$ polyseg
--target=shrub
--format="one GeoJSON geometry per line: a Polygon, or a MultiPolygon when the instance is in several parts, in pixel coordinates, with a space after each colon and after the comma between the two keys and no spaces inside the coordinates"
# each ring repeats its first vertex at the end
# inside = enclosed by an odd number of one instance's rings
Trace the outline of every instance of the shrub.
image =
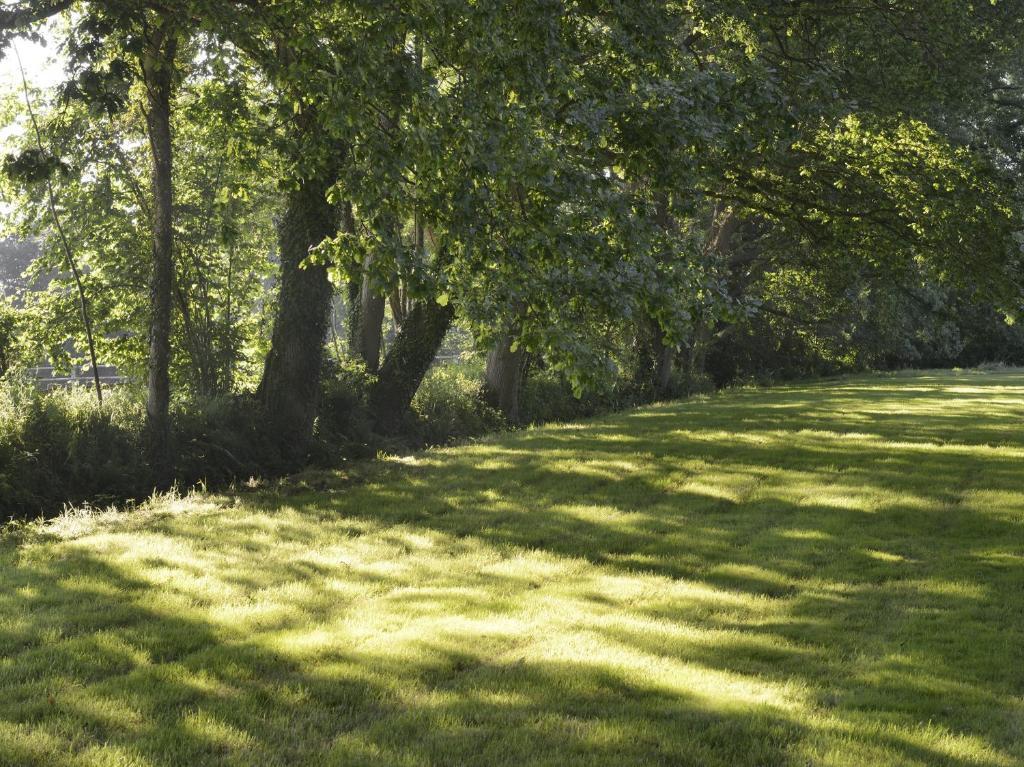
{"type": "Polygon", "coordinates": [[[1014,369],[1013,366],[1001,361],[986,361],[975,366],[975,369],[981,372],[1006,372],[1014,369]]]}
{"type": "Polygon", "coordinates": [[[332,360],[332,367],[325,373],[320,408],[316,426],[315,462],[327,465],[336,465],[340,460],[359,457],[372,457],[376,452],[376,439],[373,433],[367,405],[369,388],[374,379],[361,362],[346,360],[339,363],[332,360]]]}
{"type": "Polygon", "coordinates": [[[578,398],[574,395],[571,385],[560,374],[547,370],[532,371],[525,382],[520,396],[520,406],[523,423],[540,424],[554,422],[567,422],[591,417],[626,407],[637,401],[626,382],[620,381],[603,391],[591,391],[578,398]]]}
{"type": "Polygon", "coordinates": [[[426,376],[414,398],[412,407],[416,420],[415,427],[421,440],[429,445],[444,445],[460,439],[477,436],[500,429],[505,425],[504,420],[499,412],[484,401],[482,387],[483,373],[478,361],[436,366],[426,376]]]}
{"type": "Polygon", "coordinates": [[[0,376],[6,375],[14,364],[17,357],[17,327],[18,313],[6,302],[0,299],[0,376]]]}
{"type": "Polygon", "coordinates": [[[59,390],[46,394],[33,393],[28,383],[9,382],[0,389],[0,514],[7,518],[37,515],[43,511],[55,511],[65,504],[109,504],[136,497],[144,492],[146,471],[140,443],[144,413],[137,398],[127,392],[108,394],[106,407],[102,412],[97,408],[91,392],[85,389],[59,390]]]}
{"type": "Polygon", "coordinates": [[[201,483],[211,487],[222,486],[236,480],[243,480],[269,472],[279,459],[276,448],[261,427],[260,411],[251,395],[210,397],[177,405],[172,412],[176,453],[176,477],[182,486],[191,487],[201,483]]]}
{"type": "MultiPolygon", "coordinates": [[[[0,516],[23,518],[59,512],[65,505],[111,505],[144,498],[150,494],[152,486],[150,470],[145,458],[145,410],[141,394],[128,386],[106,391],[103,410],[98,409],[91,388],[60,389],[45,393],[35,391],[30,382],[9,381],[0,386],[0,516]]],[[[197,485],[222,486],[234,480],[271,473],[275,466],[276,451],[271,439],[261,430],[259,412],[249,396],[212,398],[176,405],[172,412],[176,458],[175,475],[179,485],[188,489],[197,485]]]]}
{"type": "MultiPolygon", "coordinates": [[[[0,518],[23,518],[59,512],[65,505],[110,505],[145,498],[153,487],[144,449],[145,415],[143,392],[127,387],[106,391],[104,410],[98,409],[91,388],[37,392],[31,381],[9,378],[0,383],[0,518]]],[[[338,466],[344,459],[371,457],[381,448],[402,449],[448,444],[505,428],[503,416],[483,399],[483,366],[479,360],[433,367],[419,388],[401,435],[387,443],[374,434],[366,403],[373,378],[362,366],[351,363],[336,365],[325,374],[320,412],[309,462],[323,466],[338,466]]],[[[201,484],[214,488],[252,477],[276,477],[285,471],[274,437],[263,428],[260,409],[252,395],[233,395],[175,403],[172,413],[176,460],[175,475],[181,490],[201,484]]],[[[627,406],[635,401],[625,386],[577,399],[566,381],[550,371],[534,371],[522,391],[522,412],[526,422],[571,421],[627,406]]]]}

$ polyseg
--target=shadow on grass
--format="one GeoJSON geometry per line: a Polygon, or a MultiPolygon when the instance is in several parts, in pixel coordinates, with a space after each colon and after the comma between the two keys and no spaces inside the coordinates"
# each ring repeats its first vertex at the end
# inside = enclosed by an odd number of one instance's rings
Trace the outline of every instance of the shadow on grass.
{"type": "Polygon", "coordinates": [[[383,468],[364,485],[306,493],[243,496],[221,511],[162,516],[72,538],[0,548],[0,764],[329,764],[1012,765],[1024,760],[1024,536],[1023,437],[1010,427],[1024,408],[1024,379],[1013,376],[926,376],[903,380],[865,381],[734,394],[707,402],[660,407],[571,427],[528,432],[383,468]]]}
{"type": "MultiPolygon", "coordinates": [[[[144,606],[152,582],[132,579],[83,552],[64,557],[58,570],[1,560],[8,590],[2,602],[4,616],[24,615],[22,622],[6,622],[0,636],[5,656],[0,671],[0,764],[78,765],[91,763],[194,764],[501,764],[554,763],[553,758],[591,764],[626,763],[671,755],[677,764],[707,764],[723,758],[736,736],[756,739],[756,750],[736,754],[739,763],[778,763],[797,729],[760,711],[722,710],[684,691],[647,686],[601,665],[562,661],[494,663],[485,651],[473,652],[471,637],[451,633],[441,640],[424,637],[406,657],[330,645],[309,658],[245,638],[212,623],[144,606]],[[87,585],[68,587],[70,574],[87,585]],[[417,702],[406,700],[415,689],[417,702]]],[[[476,610],[464,601],[443,600],[442,608],[471,616],[476,610]]],[[[306,605],[302,616],[315,621],[330,613],[306,605]]],[[[417,612],[415,594],[398,598],[417,612]]],[[[484,616],[495,609],[490,601],[478,611],[484,616]]],[[[287,620],[275,629],[293,628],[287,620]]]]}

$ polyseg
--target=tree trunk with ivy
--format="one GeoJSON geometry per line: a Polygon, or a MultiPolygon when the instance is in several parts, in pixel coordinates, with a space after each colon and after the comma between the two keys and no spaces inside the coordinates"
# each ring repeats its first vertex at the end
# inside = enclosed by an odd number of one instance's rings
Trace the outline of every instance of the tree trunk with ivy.
{"type": "Polygon", "coordinates": [[[520,421],[520,393],[523,381],[524,361],[525,356],[522,349],[512,350],[513,338],[509,335],[503,335],[489,353],[487,358],[485,375],[487,399],[496,406],[509,422],[515,424],[520,421]]]}
{"type": "Polygon", "coordinates": [[[330,173],[303,181],[289,196],[278,234],[281,263],[281,277],[278,312],[275,322],[270,353],[267,358],[260,390],[267,431],[278,443],[282,459],[287,466],[298,466],[305,459],[312,436],[318,406],[325,340],[329,324],[333,291],[326,265],[306,263],[310,250],[337,232],[339,220],[337,207],[328,202],[327,193],[334,180],[330,173]]]}
{"type": "Polygon", "coordinates": [[[151,186],[154,203],[152,213],[152,266],[150,288],[151,311],[149,346],[147,413],[147,452],[155,484],[159,487],[169,486],[173,476],[173,453],[169,410],[170,396],[170,380],[172,295],[174,279],[173,256],[173,144],[171,123],[174,82],[174,66],[178,41],[170,22],[165,19],[150,31],[142,57],[147,97],[146,121],[151,152],[151,186]]]}
{"type": "Polygon", "coordinates": [[[668,398],[672,395],[672,376],[677,350],[666,344],[664,331],[654,318],[645,318],[638,329],[635,341],[635,354],[634,383],[638,392],[646,399],[656,401],[668,398]]]}
{"type": "Polygon", "coordinates": [[[378,432],[389,434],[397,431],[409,410],[412,400],[422,381],[432,364],[454,319],[454,308],[449,304],[442,305],[433,300],[428,299],[417,304],[411,311],[389,351],[380,369],[377,380],[371,388],[369,400],[371,410],[378,432]]]}
{"type": "Polygon", "coordinates": [[[383,325],[386,307],[386,299],[373,274],[373,255],[371,254],[364,260],[362,279],[360,287],[360,303],[358,332],[359,354],[370,373],[378,373],[383,341],[383,325]]]}

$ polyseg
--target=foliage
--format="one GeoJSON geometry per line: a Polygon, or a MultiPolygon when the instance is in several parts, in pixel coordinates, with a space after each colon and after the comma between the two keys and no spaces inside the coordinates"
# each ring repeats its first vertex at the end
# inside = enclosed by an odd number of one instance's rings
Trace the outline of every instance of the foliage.
{"type": "MultiPolygon", "coordinates": [[[[331,463],[386,447],[451,441],[499,427],[501,420],[477,397],[481,375],[429,366],[451,325],[468,332],[467,357],[530,361],[521,397],[527,422],[576,417],[703,390],[710,376],[718,382],[1020,357],[1016,319],[1022,307],[1022,137],[1019,118],[1021,13],[1013,2],[850,0],[839,13],[827,3],[750,0],[560,4],[412,0],[405,3],[209,0],[56,2],[0,12],[0,41],[63,12],[57,35],[67,57],[66,79],[54,93],[29,92],[44,140],[38,147],[15,98],[0,95],[10,146],[1,185],[13,208],[4,232],[43,242],[16,302],[19,362],[78,363],[86,344],[52,226],[51,201],[65,222],[98,331],[100,357],[137,382],[151,376],[149,418],[163,409],[165,304],[173,300],[171,373],[185,438],[176,445],[182,476],[222,483],[251,472],[273,474],[286,464],[331,463]],[[166,79],[174,161],[170,170],[156,158],[148,79],[166,79]],[[347,350],[336,327],[329,356],[318,343],[330,314],[347,317],[347,350]],[[157,222],[173,217],[173,238],[157,222]]],[[[503,409],[514,419],[514,397],[505,391],[503,409]]]]}
{"type": "MultiPolygon", "coordinates": [[[[141,396],[129,387],[107,391],[103,411],[97,408],[94,396],[86,389],[60,389],[47,393],[37,392],[30,380],[11,379],[0,385],[0,514],[4,519],[54,515],[67,505],[104,506],[142,500],[151,494],[149,469],[141,448],[145,434],[145,409],[141,396]]],[[[190,402],[186,408],[178,407],[172,412],[177,453],[176,479],[181,487],[218,486],[275,473],[276,449],[260,432],[258,412],[243,398],[221,398],[190,402]]]]}
{"type": "Polygon", "coordinates": [[[18,325],[21,319],[21,314],[5,300],[0,299],[0,380],[15,366],[21,355],[18,348],[18,325]]]}
{"type": "Polygon", "coordinates": [[[427,445],[442,445],[472,437],[478,437],[504,427],[502,415],[486,404],[483,394],[482,372],[479,366],[463,364],[437,365],[424,379],[412,403],[412,409],[417,421],[415,428],[427,445]]]}
{"type": "Polygon", "coordinates": [[[835,258],[897,273],[908,270],[908,261],[928,262],[950,282],[971,283],[974,290],[994,295],[1005,286],[1007,243],[1020,214],[1014,210],[1011,184],[965,148],[953,146],[927,126],[912,120],[897,120],[892,125],[867,123],[857,115],[849,115],[833,126],[824,126],[806,139],[793,143],[786,165],[748,169],[747,177],[737,185],[749,193],[747,204],[775,223],[792,223],[807,248],[820,259],[835,258]]]}
{"type": "Polygon", "coordinates": [[[42,397],[34,391],[31,384],[14,381],[0,386],[0,510],[4,518],[37,516],[40,512],[58,510],[65,504],[110,504],[147,494],[143,479],[146,473],[138,443],[142,411],[139,401],[129,393],[110,398],[105,411],[98,412],[93,396],[86,390],[58,391],[42,397]]]}
{"type": "Polygon", "coordinates": [[[317,424],[317,449],[320,453],[319,462],[324,465],[337,465],[340,461],[361,457],[372,457],[376,452],[379,440],[373,433],[372,426],[367,411],[368,392],[373,380],[362,363],[347,358],[334,362],[325,373],[321,406],[317,424]]]}
{"type": "MultiPolygon", "coordinates": [[[[182,85],[174,134],[180,160],[176,176],[177,276],[174,292],[177,319],[173,341],[178,354],[173,373],[178,383],[192,393],[207,396],[254,384],[269,340],[267,313],[271,307],[263,284],[269,277],[274,208],[277,202],[273,156],[257,145],[268,129],[258,115],[256,85],[229,55],[205,50],[197,55],[197,71],[182,85]]],[[[90,104],[74,100],[54,105],[45,128],[66,169],[59,186],[58,208],[77,260],[86,272],[85,283],[95,320],[101,362],[115,365],[126,374],[141,377],[147,363],[149,250],[150,238],[146,223],[151,216],[142,108],[97,115],[90,104]]],[[[60,244],[55,237],[45,185],[8,173],[7,193],[15,196],[17,214],[6,221],[7,233],[24,238],[42,236],[43,254],[30,267],[30,278],[46,290],[25,293],[25,336],[33,354],[64,367],[79,362],[86,346],[60,244]]]]}
{"type": "Polygon", "coordinates": [[[582,396],[575,396],[571,382],[555,370],[543,369],[530,372],[521,395],[522,421],[529,424],[564,423],[591,417],[627,407],[634,401],[627,393],[629,384],[624,380],[616,381],[614,385],[598,390],[589,390],[582,396]]]}

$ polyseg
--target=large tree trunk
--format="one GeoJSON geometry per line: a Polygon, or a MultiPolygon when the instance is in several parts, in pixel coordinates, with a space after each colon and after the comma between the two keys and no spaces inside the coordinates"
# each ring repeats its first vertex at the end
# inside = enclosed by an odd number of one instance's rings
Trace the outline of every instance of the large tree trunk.
{"type": "MultiPolygon", "coordinates": [[[[362,279],[357,277],[349,280],[347,286],[347,301],[348,317],[347,338],[348,352],[351,357],[361,358],[362,299],[361,301],[362,279]]],[[[356,232],[356,222],[353,207],[350,202],[342,205],[342,224],[346,231],[352,233],[356,232]]]]}
{"type": "Polygon", "coordinates": [[[720,204],[715,206],[712,215],[712,220],[706,246],[707,250],[724,258],[730,258],[734,251],[734,239],[739,229],[741,222],[733,209],[720,204]]]}
{"type": "Polygon", "coordinates": [[[512,337],[507,335],[500,338],[488,355],[485,374],[487,394],[489,399],[503,414],[510,423],[517,424],[520,419],[520,406],[519,397],[523,380],[524,354],[523,349],[511,350],[512,337]]]}
{"type": "MultiPolygon", "coordinates": [[[[718,263],[727,269],[729,292],[738,299],[742,298],[748,285],[754,278],[754,269],[759,259],[759,249],[755,243],[745,241],[751,232],[750,222],[742,220],[731,207],[719,202],[712,210],[705,250],[705,257],[717,259],[718,263]]],[[[707,373],[707,362],[709,354],[715,346],[727,340],[736,326],[722,319],[701,317],[694,327],[688,350],[687,389],[690,394],[698,393],[710,384],[707,373]]]]}
{"type": "MultiPolygon", "coordinates": [[[[357,328],[358,354],[365,364],[368,371],[374,374],[378,372],[383,345],[383,326],[387,303],[387,282],[381,279],[375,267],[379,257],[378,253],[372,250],[364,258],[360,287],[360,301],[359,324],[357,328]]],[[[389,214],[381,217],[377,224],[380,236],[380,248],[385,243],[401,248],[401,229],[396,219],[389,214]]]]}
{"type": "Polygon", "coordinates": [[[653,378],[654,390],[654,395],[657,400],[662,400],[672,396],[672,378],[673,366],[677,350],[665,344],[663,331],[657,325],[654,329],[653,347],[654,357],[654,374],[653,378]]]}
{"type": "Polygon", "coordinates": [[[638,389],[645,397],[655,401],[665,399],[671,396],[673,364],[678,350],[666,345],[663,330],[654,318],[646,318],[637,331],[636,344],[636,367],[634,373],[634,381],[638,389]]]}
{"type": "MultiPolygon", "coordinates": [[[[656,401],[666,399],[672,395],[672,375],[677,349],[667,344],[664,330],[656,318],[649,313],[640,317],[635,339],[635,357],[634,384],[642,397],[656,401]]],[[[655,195],[656,219],[658,227],[669,236],[679,237],[679,224],[672,214],[669,195],[663,191],[655,195]]]]}
{"type": "Polygon", "coordinates": [[[358,334],[360,355],[370,373],[377,373],[380,367],[380,361],[383,339],[383,323],[385,315],[386,300],[372,274],[373,256],[367,255],[364,265],[360,293],[360,304],[358,334]]]}
{"type": "Polygon", "coordinates": [[[430,299],[416,305],[410,313],[382,365],[377,380],[371,389],[369,399],[371,411],[378,431],[385,434],[393,433],[398,430],[416,392],[434,360],[454,317],[454,308],[449,304],[443,306],[430,299]]]}
{"type": "Polygon", "coordinates": [[[705,388],[707,376],[706,371],[707,352],[713,340],[712,327],[706,322],[702,321],[694,330],[689,347],[686,352],[686,395],[691,396],[699,393],[705,388]]]}
{"type": "Polygon", "coordinates": [[[328,328],[333,291],[325,265],[304,264],[311,249],[337,232],[339,218],[337,208],[327,201],[327,191],[334,181],[332,173],[319,178],[305,180],[291,193],[278,231],[281,259],[281,285],[271,349],[266,361],[260,391],[268,431],[278,442],[282,458],[288,467],[297,467],[305,459],[313,433],[319,397],[324,342],[328,328]]]}
{"type": "Polygon", "coordinates": [[[395,325],[399,330],[404,323],[406,318],[411,311],[414,303],[411,301],[406,287],[399,281],[389,293],[388,299],[395,325]]]}
{"type": "Polygon", "coordinates": [[[361,293],[361,279],[350,279],[347,285],[347,301],[348,315],[347,342],[349,355],[354,358],[362,358],[361,349],[362,308],[361,293]]]}
{"type": "Polygon", "coordinates": [[[171,354],[170,340],[173,281],[173,151],[171,118],[177,38],[166,20],[162,25],[152,31],[142,58],[147,94],[147,126],[152,158],[151,185],[153,195],[151,301],[148,377],[147,418],[148,455],[156,486],[167,487],[173,478],[173,456],[169,410],[170,390],[169,369],[171,354]]]}

